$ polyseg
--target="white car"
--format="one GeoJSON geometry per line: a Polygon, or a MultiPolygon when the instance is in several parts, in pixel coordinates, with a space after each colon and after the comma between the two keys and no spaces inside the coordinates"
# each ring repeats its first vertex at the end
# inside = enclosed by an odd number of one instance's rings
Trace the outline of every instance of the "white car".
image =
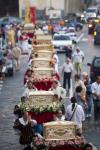
{"type": "Polygon", "coordinates": [[[70,37],[73,43],[77,43],[77,36],[76,31],[74,27],[69,27],[67,33],[66,31],[66,35],[70,37]]]}
{"type": "Polygon", "coordinates": [[[77,36],[75,32],[70,32],[65,34],[68,36],[69,36],[73,43],[77,43],[77,36]]]}
{"type": "Polygon", "coordinates": [[[98,11],[97,7],[92,7],[88,8],[85,12],[84,10],[84,16],[86,20],[86,21],[91,18],[96,18],[97,17],[97,13],[98,11]]]}
{"type": "Polygon", "coordinates": [[[73,46],[72,40],[71,39],[68,35],[64,34],[54,34],[54,36],[52,42],[53,45],[56,50],[57,48],[58,53],[60,50],[60,52],[64,52],[64,50],[65,52],[64,47],[69,46],[73,46]]]}
{"type": "Polygon", "coordinates": [[[67,32],[68,28],[67,27],[63,27],[63,28],[60,29],[62,30],[59,30],[58,34],[65,34],[67,32]]]}
{"type": "Polygon", "coordinates": [[[69,27],[67,31],[70,32],[76,32],[76,31],[75,27],[69,27]]]}

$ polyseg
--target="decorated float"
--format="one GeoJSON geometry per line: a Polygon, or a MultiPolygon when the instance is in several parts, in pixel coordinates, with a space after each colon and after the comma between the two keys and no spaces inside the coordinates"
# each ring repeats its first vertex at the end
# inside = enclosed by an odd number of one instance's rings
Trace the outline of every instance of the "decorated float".
{"type": "Polygon", "coordinates": [[[35,25],[32,23],[28,23],[24,24],[23,28],[22,33],[26,33],[29,38],[32,39],[33,39],[34,35],[34,31],[35,25]]]}
{"type": "Polygon", "coordinates": [[[53,115],[61,108],[61,104],[57,99],[57,103],[53,102],[54,98],[54,93],[50,91],[48,91],[52,86],[53,81],[57,78],[56,77],[54,74],[54,69],[52,63],[53,55],[54,51],[53,47],[50,43],[51,43],[51,37],[52,36],[48,35],[37,34],[36,37],[36,43],[38,39],[42,41],[38,44],[33,44],[33,48],[32,55],[33,55],[31,63],[31,68],[33,75],[33,81],[32,79],[33,85],[39,90],[34,92],[33,92],[29,94],[29,97],[27,101],[24,105],[21,105],[21,109],[26,109],[32,117],[32,118],[36,119],[38,123],[45,123],[53,120],[53,115]],[[47,38],[48,42],[49,40],[49,44],[44,44],[44,42],[47,38]],[[35,56],[36,54],[36,58],[35,56]]]}
{"type": "Polygon", "coordinates": [[[36,119],[38,123],[45,123],[53,120],[53,115],[57,113],[56,112],[60,109],[61,109],[61,105],[62,106],[58,99],[55,99],[54,93],[51,91],[33,91],[35,92],[31,92],[29,93],[29,97],[25,103],[20,103],[19,106],[21,111],[28,111],[32,118],[36,119]]]}
{"type": "Polygon", "coordinates": [[[73,122],[63,121],[52,121],[54,122],[44,123],[43,126],[43,138],[38,138],[37,136],[33,138],[33,144],[32,142],[33,146],[32,144],[34,150],[41,150],[39,149],[44,150],[82,150],[82,149],[84,145],[84,141],[85,143],[84,139],[76,135],[76,126],[73,122]]]}
{"type": "MultiPolygon", "coordinates": [[[[52,84],[55,79],[58,79],[58,77],[55,72],[54,69],[54,62],[53,57],[54,53],[54,49],[51,43],[51,36],[49,35],[43,35],[37,34],[36,37],[36,43],[37,43],[38,40],[40,40],[42,41],[38,44],[34,44],[33,43],[32,58],[30,66],[31,71],[32,69],[33,75],[34,77],[32,81],[35,86],[38,90],[49,90],[51,88],[52,84]],[[46,43],[45,45],[45,41],[46,39],[50,42],[48,44],[46,43]]],[[[25,76],[27,74],[26,72],[25,76]]]]}
{"type": "Polygon", "coordinates": [[[76,135],[76,126],[73,122],[63,121],[53,121],[54,119],[54,114],[55,116],[60,109],[61,111],[62,106],[61,102],[56,98],[58,97],[55,98],[53,91],[48,91],[51,87],[54,80],[55,80],[55,76],[53,76],[53,71],[55,70],[51,67],[50,62],[52,62],[53,55],[54,51],[53,47],[50,41],[51,40],[49,36],[42,35],[38,35],[34,45],[33,43],[33,49],[32,54],[36,53],[38,57],[33,57],[32,62],[31,69],[33,73],[34,79],[33,77],[33,82],[34,86],[38,89],[38,91],[34,91],[29,93],[29,97],[28,98],[25,102],[21,102],[19,105],[21,112],[26,111],[28,111],[29,115],[31,115],[31,118],[34,118],[37,122],[43,126],[43,135],[41,138],[36,135],[33,138],[32,146],[33,150],[82,150],[83,139],[80,137],[76,135]],[[45,44],[45,40],[49,41],[49,44],[47,41],[45,44]]]}
{"type": "Polygon", "coordinates": [[[35,35],[35,40],[36,44],[51,44],[52,36],[48,35],[35,34],[37,35],[35,35]]]}

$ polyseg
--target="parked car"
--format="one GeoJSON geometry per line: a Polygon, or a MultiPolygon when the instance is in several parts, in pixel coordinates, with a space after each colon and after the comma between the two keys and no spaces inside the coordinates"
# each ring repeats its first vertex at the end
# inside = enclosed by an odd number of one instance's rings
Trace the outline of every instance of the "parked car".
{"type": "Polygon", "coordinates": [[[77,42],[77,35],[73,32],[74,33],[70,32],[65,34],[68,36],[69,36],[73,43],[74,44],[78,43],[77,42]]]}
{"type": "Polygon", "coordinates": [[[100,44],[100,24],[99,24],[95,27],[94,36],[94,44],[97,45],[95,44],[100,44]]]}
{"type": "Polygon", "coordinates": [[[73,43],[77,43],[77,35],[75,30],[76,29],[71,27],[67,29],[69,30],[66,32],[66,35],[70,37],[73,43]]]}
{"type": "Polygon", "coordinates": [[[76,32],[75,27],[69,27],[67,31],[68,32],[76,32]]]}
{"type": "Polygon", "coordinates": [[[92,18],[96,18],[98,14],[98,8],[96,7],[90,7],[85,11],[84,12],[84,16],[86,20],[87,21],[92,18]]]}
{"type": "Polygon", "coordinates": [[[95,56],[93,59],[91,64],[89,63],[86,65],[90,66],[90,74],[91,82],[94,82],[95,81],[97,76],[100,76],[100,57],[95,56]]]}
{"type": "Polygon", "coordinates": [[[58,33],[61,34],[65,34],[68,30],[68,28],[66,27],[64,27],[60,29],[58,33]]]}
{"type": "Polygon", "coordinates": [[[65,34],[54,34],[53,38],[52,43],[55,49],[57,49],[58,53],[60,51],[61,52],[65,52],[64,47],[68,46],[72,46],[73,44],[71,38],[65,34]]]}

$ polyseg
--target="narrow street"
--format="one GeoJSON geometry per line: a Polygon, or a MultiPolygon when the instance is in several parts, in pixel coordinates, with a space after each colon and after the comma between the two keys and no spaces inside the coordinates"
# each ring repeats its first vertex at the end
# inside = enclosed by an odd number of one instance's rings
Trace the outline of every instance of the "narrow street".
{"type": "Polygon", "coordinates": [[[18,140],[19,136],[17,136],[15,131],[13,129],[13,124],[15,117],[13,114],[13,110],[15,105],[18,104],[19,101],[21,96],[24,89],[23,83],[23,79],[24,73],[26,69],[27,65],[27,61],[28,61],[26,56],[22,56],[21,66],[21,70],[19,72],[15,73],[14,77],[8,78],[6,80],[3,84],[3,86],[1,90],[0,99],[0,118],[1,122],[0,127],[0,150],[9,150],[7,149],[14,150],[20,150],[20,146],[18,140]]]}
{"type": "MultiPolygon", "coordinates": [[[[27,65],[27,56],[22,56],[21,65],[21,70],[14,75],[14,77],[8,78],[6,80],[1,87],[0,102],[0,118],[1,122],[0,127],[0,150],[21,150],[18,140],[19,137],[13,129],[13,124],[15,117],[13,114],[13,110],[15,105],[18,104],[19,100],[24,89],[23,82],[24,73],[26,69],[27,65]]],[[[78,44],[80,48],[81,49],[83,50],[85,54],[85,58],[84,69],[85,71],[89,72],[89,69],[86,64],[88,63],[86,62],[91,62],[93,57],[96,55],[98,56],[99,55],[100,57],[100,46],[94,46],[93,43],[93,39],[91,36],[87,36],[87,31],[84,31],[85,34],[78,44]]],[[[88,121],[87,124],[87,129],[85,132],[85,136],[88,141],[92,143],[100,150],[100,127],[96,128],[93,123],[92,121],[88,121]]],[[[65,58],[64,54],[59,54],[60,64],[60,71],[65,58]]]]}

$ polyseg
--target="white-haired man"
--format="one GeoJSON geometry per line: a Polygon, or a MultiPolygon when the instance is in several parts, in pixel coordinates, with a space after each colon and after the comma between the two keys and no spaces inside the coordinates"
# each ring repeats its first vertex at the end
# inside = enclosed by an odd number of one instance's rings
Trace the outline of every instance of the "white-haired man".
{"type": "Polygon", "coordinates": [[[76,50],[76,51],[73,53],[72,58],[75,65],[75,69],[77,73],[77,74],[81,74],[82,70],[82,64],[84,60],[84,55],[83,50],[82,52],[78,46],[76,50]]]}
{"type": "Polygon", "coordinates": [[[64,76],[63,83],[63,88],[67,89],[66,88],[66,80],[68,84],[68,94],[71,87],[71,78],[73,70],[73,65],[70,59],[68,57],[63,65],[62,74],[64,76]]]}

